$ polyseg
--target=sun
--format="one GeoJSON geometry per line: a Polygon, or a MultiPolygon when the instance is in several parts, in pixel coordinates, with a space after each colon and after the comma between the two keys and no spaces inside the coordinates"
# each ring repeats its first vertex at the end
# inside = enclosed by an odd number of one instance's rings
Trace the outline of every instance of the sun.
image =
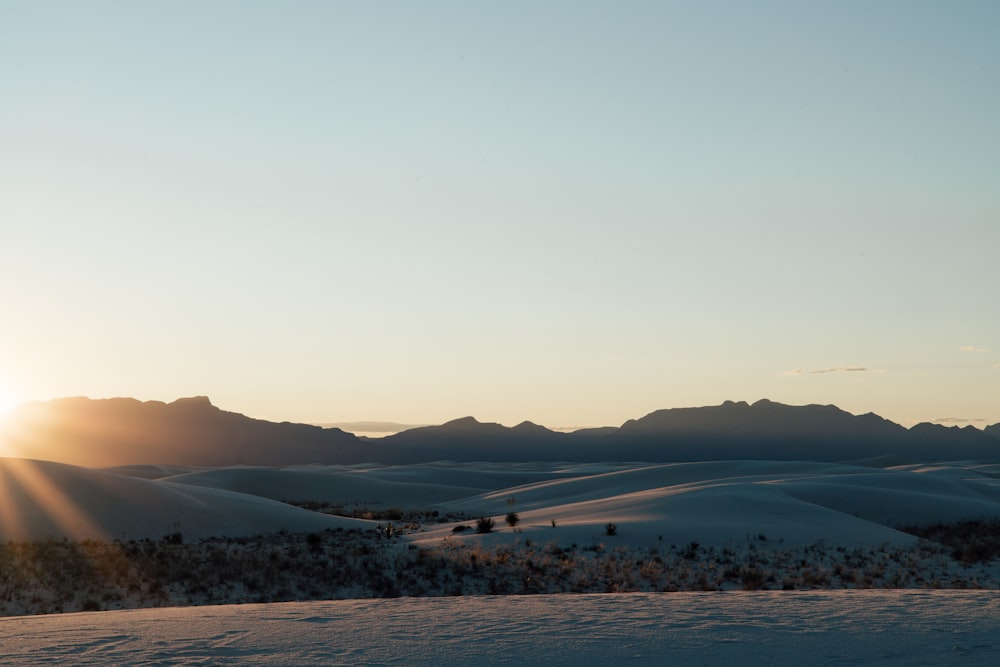
{"type": "Polygon", "coordinates": [[[0,418],[2,418],[12,411],[20,402],[15,396],[12,391],[8,389],[7,385],[0,381],[0,418]]]}

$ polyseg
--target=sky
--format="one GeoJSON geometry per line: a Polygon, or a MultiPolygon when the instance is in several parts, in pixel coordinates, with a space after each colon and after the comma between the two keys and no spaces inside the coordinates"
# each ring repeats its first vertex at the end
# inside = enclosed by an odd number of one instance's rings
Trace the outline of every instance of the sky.
{"type": "Polygon", "coordinates": [[[551,427],[615,425],[657,409],[766,398],[792,404],[831,403],[856,414],[872,411],[907,426],[925,420],[979,426],[1000,422],[1000,68],[1000,4],[993,2],[586,2],[64,2],[0,0],[0,403],[79,396],[164,400],[207,394],[219,407],[266,419],[314,422],[361,420],[436,423],[467,415],[511,425],[527,419],[551,427]]]}

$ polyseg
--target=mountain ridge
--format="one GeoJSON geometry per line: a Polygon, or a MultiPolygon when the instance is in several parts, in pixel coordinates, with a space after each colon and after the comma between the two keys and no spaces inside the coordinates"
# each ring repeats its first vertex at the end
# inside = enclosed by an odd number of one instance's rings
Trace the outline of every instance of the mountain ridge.
{"type": "Polygon", "coordinates": [[[788,405],[764,399],[753,402],[727,400],[720,405],[661,409],[614,427],[590,428],[572,432],[555,431],[527,421],[511,427],[466,416],[434,426],[416,427],[372,441],[337,428],[257,419],[218,408],[206,396],[192,396],[168,403],[127,398],[95,399],[72,397],[22,404],[0,422],[0,441],[9,455],[97,467],[145,464],[199,466],[386,463],[402,464],[442,460],[465,461],[635,461],[668,462],[737,459],[843,461],[885,458],[921,461],[1000,457],[1000,423],[982,430],[922,423],[908,429],[871,412],[856,416],[833,405],[788,405]]]}

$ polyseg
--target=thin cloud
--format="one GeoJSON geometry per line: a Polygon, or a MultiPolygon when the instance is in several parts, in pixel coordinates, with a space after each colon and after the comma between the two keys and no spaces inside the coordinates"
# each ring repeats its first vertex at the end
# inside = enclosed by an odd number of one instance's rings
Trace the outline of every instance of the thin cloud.
{"type": "Polygon", "coordinates": [[[985,419],[977,418],[968,419],[964,418],[946,417],[944,418],[933,419],[934,423],[945,424],[955,424],[972,423],[985,422],[985,419]]]}
{"type": "Polygon", "coordinates": [[[878,369],[872,369],[865,367],[853,366],[847,367],[834,367],[811,370],[795,369],[782,372],[781,375],[786,376],[813,375],[831,373],[845,373],[868,372],[884,372],[878,369]]]}
{"type": "Polygon", "coordinates": [[[959,346],[959,350],[963,352],[988,352],[991,350],[987,348],[983,348],[971,345],[959,346]]]}
{"type": "Polygon", "coordinates": [[[810,371],[809,374],[837,373],[858,372],[867,372],[872,370],[864,367],[855,367],[842,367],[828,368],[810,371]]]}

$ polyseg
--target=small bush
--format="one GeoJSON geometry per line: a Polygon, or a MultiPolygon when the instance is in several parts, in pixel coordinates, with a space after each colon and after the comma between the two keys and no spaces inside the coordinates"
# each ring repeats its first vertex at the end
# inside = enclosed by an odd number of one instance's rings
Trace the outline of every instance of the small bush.
{"type": "Polygon", "coordinates": [[[482,534],[491,533],[495,525],[495,521],[489,517],[480,517],[476,522],[476,529],[477,533],[482,534]]]}
{"type": "Polygon", "coordinates": [[[617,533],[617,528],[616,524],[612,523],[608,523],[605,528],[606,532],[606,535],[611,536],[615,536],[617,533]]]}
{"type": "Polygon", "coordinates": [[[471,528],[469,526],[460,524],[461,525],[456,525],[452,530],[453,533],[461,533],[471,528]]]}
{"type": "Polygon", "coordinates": [[[507,513],[505,519],[507,524],[512,528],[516,526],[519,521],[519,516],[514,512],[512,511],[507,513]]]}
{"type": "Polygon", "coordinates": [[[756,568],[748,567],[743,567],[739,572],[742,585],[745,590],[759,590],[763,588],[766,578],[763,572],[756,568]]]}

